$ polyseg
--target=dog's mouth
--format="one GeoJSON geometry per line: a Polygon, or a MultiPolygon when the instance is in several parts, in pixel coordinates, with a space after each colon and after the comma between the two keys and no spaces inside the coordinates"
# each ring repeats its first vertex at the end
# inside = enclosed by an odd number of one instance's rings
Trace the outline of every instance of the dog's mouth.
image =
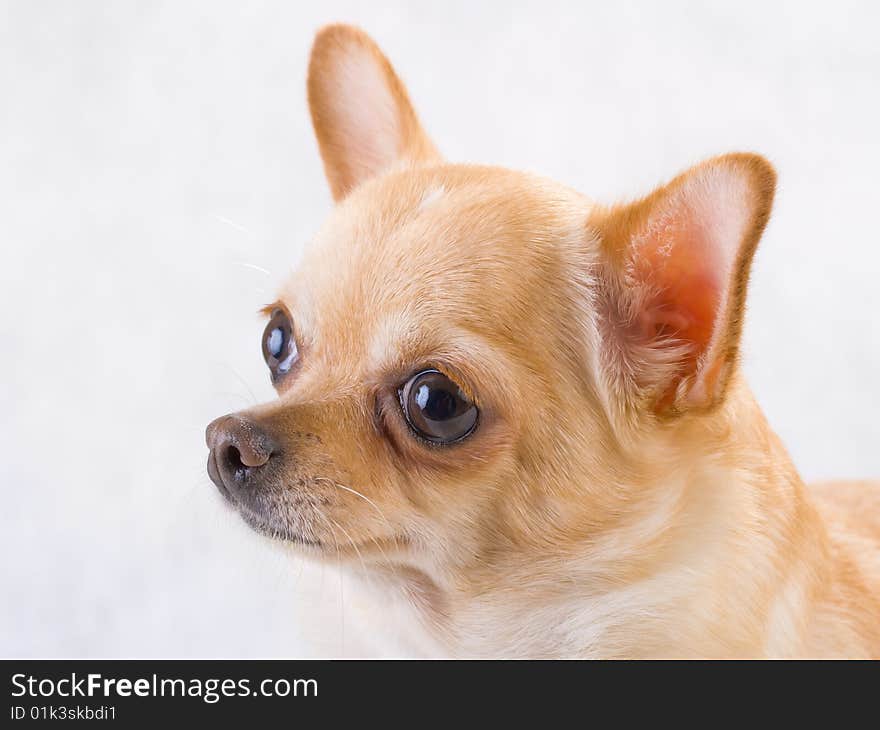
{"type": "Polygon", "coordinates": [[[362,565],[372,559],[387,563],[395,561],[393,556],[399,559],[401,550],[405,549],[410,543],[409,539],[401,535],[397,535],[390,538],[370,538],[366,540],[357,541],[341,531],[328,538],[311,535],[307,536],[300,531],[279,525],[277,521],[254,512],[247,505],[231,500],[231,504],[249,527],[259,534],[272,540],[305,549],[312,555],[331,560],[335,559],[341,561],[356,560],[362,565]]]}
{"type": "Polygon", "coordinates": [[[410,541],[407,537],[400,535],[384,538],[371,537],[364,540],[357,540],[338,527],[332,531],[332,537],[317,536],[307,531],[310,518],[302,517],[303,527],[299,529],[282,522],[273,514],[268,517],[233,498],[227,498],[228,503],[235,509],[249,527],[259,534],[272,540],[303,549],[315,557],[343,562],[356,561],[362,565],[366,562],[396,563],[401,557],[401,551],[408,548],[410,541]]]}
{"type": "Polygon", "coordinates": [[[207,470],[210,478],[225,502],[239,514],[248,526],[256,532],[273,540],[296,544],[303,547],[320,550],[324,550],[325,542],[313,535],[305,535],[309,520],[291,505],[286,504],[276,496],[267,496],[260,490],[249,489],[240,491],[232,489],[221,477],[216,461],[216,457],[213,451],[208,456],[207,470]],[[275,501],[282,502],[276,505],[275,501]]]}
{"type": "Polygon", "coordinates": [[[363,560],[372,557],[386,561],[410,544],[410,539],[400,534],[384,537],[375,537],[359,540],[321,510],[331,506],[327,499],[316,495],[308,496],[298,495],[280,485],[236,489],[236,485],[227,485],[220,476],[213,452],[208,457],[208,473],[225,503],[235,510],[249,527],[259,534],[272,540],[294,545],[316,555],[323,555],[330,558],[363,560]],[[326,524],[331,537],[315,534],[314,525],[326,524]]]}

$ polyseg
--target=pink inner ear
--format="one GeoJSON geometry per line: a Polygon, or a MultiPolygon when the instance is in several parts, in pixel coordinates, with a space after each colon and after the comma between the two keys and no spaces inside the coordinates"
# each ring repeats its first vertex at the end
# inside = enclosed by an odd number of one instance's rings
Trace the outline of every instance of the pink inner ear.
{"type": "Polygon", "coordinates": [[[633,274],[638,284],[644,286],[645,297],[641,304],[638,323],[641,335],[649,342],[660,343],[665,340],[687,345],[689,350],[684,375],[696,373],[700,358],[712,348],[719,335],[720,315],[725,309],[734,261],[749,217],[746,182],[733,171],[714,169],[686,182],[681,188],[659,202],[650,215],[646,228],[633,241],[633,274]]]}
{"type": "Polygon", "coordinates": [[[640,314],[640,326],[643,335],[652,340],[661,337],[671,337],[691,343],[697,355],[703,352],[710,342],[722,294],[722,276],[725,264],[718,251],[711,246],[700,226],[690,219],[670,223],[652,237],[651,244],[643,247],[638,269],[644,271],[651,291],[640,314]]]}

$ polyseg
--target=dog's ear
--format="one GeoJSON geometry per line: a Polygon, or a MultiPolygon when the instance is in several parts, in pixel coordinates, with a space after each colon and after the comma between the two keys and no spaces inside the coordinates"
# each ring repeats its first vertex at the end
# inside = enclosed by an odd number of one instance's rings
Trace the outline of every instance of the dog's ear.
{"type": "Polygon", "coordinates": [[[354,187],[400,160],[423,161],[439,157],[436,150],[421,126],[403,85],[389,62],[371,38],[357,28],[345,25],[329,25],[318,32],[312,49],[307,81],[308,99],[313,123],[330,188],[335,200],[343,199],[354,187]]]}
{"type": "Polygon", "coordinates": [[[772,166],[760,156],[749,154],[732,154],[712,159],[691,169],[638,202],[595,211],[589,223],[599,237],[602,250],[600,300],[606,360],[603,367],[615,389],[646,400],[657,415],[669,415],[689,410],[710,408],[721,401],[737,357],[750,263],[771,210],[776,176],[772,166]]]}

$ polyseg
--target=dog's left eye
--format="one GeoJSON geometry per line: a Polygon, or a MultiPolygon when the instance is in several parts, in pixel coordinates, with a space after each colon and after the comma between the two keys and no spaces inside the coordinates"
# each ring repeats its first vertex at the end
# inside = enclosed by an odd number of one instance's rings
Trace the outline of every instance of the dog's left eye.
{"type": "Polygon", "coordinates": [[[456,383],[439,371],[431,369],[416,374],[399,391],[402,410],[409,425],[419,436],[433,443],[446,444],[461,440],[470,434],[475,428],[478,416],[478,409],[456,383]]]}
{"type": "Polygon", "coordinates": [[[264,359],[269,367],[273,381],[281,378],[289,372],[298,359],[298,349],[293,335],[292,326],[289,318],[283,310],[278,309],[274,311],[263,333],[262,348],[264,359]]]}

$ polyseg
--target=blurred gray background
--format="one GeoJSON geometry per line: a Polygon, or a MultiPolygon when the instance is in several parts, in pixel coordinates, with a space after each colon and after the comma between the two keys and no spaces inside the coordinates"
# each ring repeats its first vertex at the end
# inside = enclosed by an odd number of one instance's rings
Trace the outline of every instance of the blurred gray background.
{"type": "Polygon", "coordinates": [[[775,212],[755,261],[744,347],[745,369],[762,404],[806,478],[880,476],[880,287],[877,172],[880,167],[880,54],[877,3],[828,3],[418,2],[0,2],[0,417],[2,509],[0,513],[0,656],[339,656],[372,651],[348,623],[343,582],[333,571],[303,564],[251,534],[221,503],[205,474],[203,428],[212,417],[273,396],[258,345],[263,323],[257,315],[331,207],[305,105],[304,78],[312,34],[323,23],[341,20],[361,24],[382,45],[402,75],[432,136],[451,160],[489,162],[547,173],[605,202],[640,194],[703,157],[738,148],[761,151],[777,165],[781,181],[775,212]]]}

